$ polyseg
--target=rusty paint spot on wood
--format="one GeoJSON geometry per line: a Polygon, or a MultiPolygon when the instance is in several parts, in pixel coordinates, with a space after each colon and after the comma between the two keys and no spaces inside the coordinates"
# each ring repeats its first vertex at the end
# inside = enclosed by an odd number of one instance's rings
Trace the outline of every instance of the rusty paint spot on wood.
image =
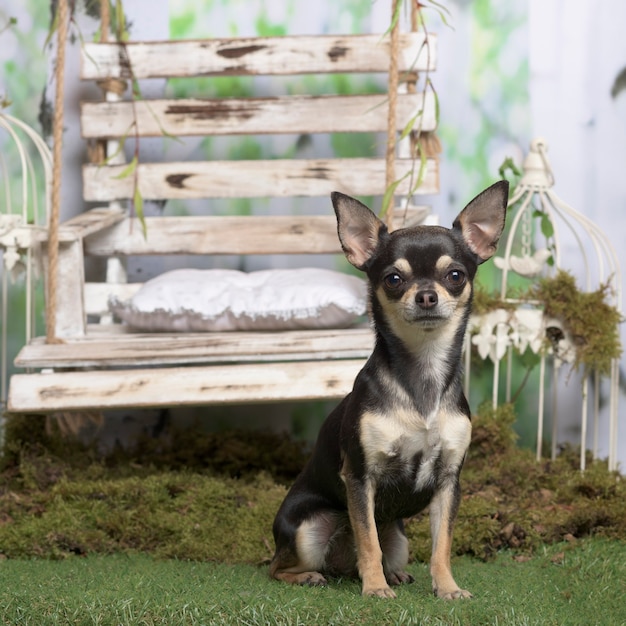
{"type": "Polygon", "coordinates": [[[313,175],[312,178],[327,180],[332,169],[325,167],[310,167],[307,171],[313,175]]]}
{"type": "Polygon", "coordinates": [[[348,51],[348,48],[343,46],[336,46],[338,45],[332,47],[328,53],[329,58],[334,62],[338,61],[340,58],[345,56],[348,51]]]}
{"type": "Polygon", "coordinates": [[[218,55],[229,59],[240,58],[249,54],[252,54],[268,47],[265,45],[250,45],[246,46],[239,46],[223,48],[216,51],[218,55]]]}
{"type": "Polygon", "coordinates": [[[47,388],[41,389],[39,393],[40,398],[44,400],[48,399],[57,398],[62,398],[68,396],[68,392],[67,388],[63,387],[56,386],[52,386],[47,388]]]}
{"type": "Polygon", "coordinates": [[[235,102],[230,103],[222,101],[209,101],[209,102],[194,104],[178,104],[170,105],[165,112],[168,115],[175,115],[188,116],[193,119],[225,119],[229,118],[244,119],[250,119],[258,108],[247,103],[235,102]]]}
{"type": "Polygon", "coordinates": [[[169,186],[174,188],[181,189],[185,187],[184,183],[186,179],[192,176],[192,174],[171,174],[166,177],[166,181],[169,186]]]}

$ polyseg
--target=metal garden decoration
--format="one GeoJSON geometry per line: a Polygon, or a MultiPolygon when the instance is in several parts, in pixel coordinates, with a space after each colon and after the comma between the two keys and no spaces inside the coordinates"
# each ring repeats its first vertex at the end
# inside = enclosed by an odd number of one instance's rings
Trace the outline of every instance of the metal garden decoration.
{"type": "Polygon", "coordinates": [[[500,382],[504,375],[504,401],[511,402],[513,353],[539,361],[539,388],[537,414],[537,459],[541,459],[547,389],[551,384],[552,458],[556,456],[559,413],[558,398],[558,381],[576,369],[581,373],[580,432],[580,469],[585,469],[588,434],[591,413],[593,459],[597,458],[599,445],[600,399],[608,384],[608,466],[615,471],[617,463],[618,374],[621,349],[618,330],[621,320],[621,272],[615,251],[606,235],[590,220],[560,199],[553,190],[554,178],[547,157],[547,145],[542,139],[535,139],[523,164],[523,171],[509,201],[508,228],[500,243],[500,256],[494,258],[494,264],[502,272],[499,293],[489,297],[479,294],[467,339],[466,370],[469,379],[472,346],[481,358],[493,362],[493,407],[498,407],[500,382]],[[573,248],[582,263],[584,291],[578,289],[574,276],[567,270],[573,248]]]}
{"type": "Polygon", "coordinates": [[[8,162],[0,152],[0,178],[3,195],[0,201],[0,269],[1,282],[2,334],[0,346],[0,407],[4,410],[7,394],[7,350],[9,282],[24,278],[25,284],[25,341],[29,341],[34,334],[35,308],[33,303],[35,283],[41,258],[37,253],[47,236],[52,168],[52,159],[50,151],[43,139],[30,127],[20,120],[4,112],[0,112],[0,133],[8,136],[7,154],[14,155],[19,164],[20,176],[11,175],[8,162]],[[38,189],[44,189],[43,200],[39,198],[38,189]],[[33,160],[33,153],[38,157],[33,160]]]}

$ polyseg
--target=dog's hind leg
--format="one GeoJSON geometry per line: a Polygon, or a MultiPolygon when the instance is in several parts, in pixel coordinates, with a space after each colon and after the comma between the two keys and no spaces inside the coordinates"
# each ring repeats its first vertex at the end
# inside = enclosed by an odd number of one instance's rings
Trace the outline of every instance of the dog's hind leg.
{"type": "Polygon", "coordinates": [[[386,578],[389,585],[393,586],[405,583],[410,583],[414,581],[413,577],[405,571],[409,557],[408,540],[404,532],[404,528],[402,520],[397,521],[379,526],[379,539],[383,555],[383,566],[386,578]]]}
{"type": "Polygon", "coordinates": [[[326,580],[321,572],[327,569],[326,564],[326,559],[329,549],[333,542],[332,537],[337,533],[337,516],[331,513],[319,513],[301,523],[294,529],[278,523],[275,528],[276,552],[270,566],[270,576],[278,580],[293,584],[317,586],[326,584],[326,580]]]}

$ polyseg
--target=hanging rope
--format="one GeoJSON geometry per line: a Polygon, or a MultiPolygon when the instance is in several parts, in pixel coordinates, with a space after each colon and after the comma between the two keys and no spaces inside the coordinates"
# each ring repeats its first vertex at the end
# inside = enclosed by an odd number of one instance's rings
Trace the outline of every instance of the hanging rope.
{"type": "MultiPolygon", "coordinates": [[[[395,179],[396,125],[396,113],[399,77],[398,66],[399,42],[399,18],[397,14],[400,0],[392,0],[392,24],[390,40],[390,63],[388,81],[388,95],[389,99],[386,152],[386,180],[385,185],[387,190],[394,183],[395,179]]],[[[386,216],[387,225],[391,228],[393,220],[394,197],[392,193],[388,199],[387,206],[381,207],[386,216]]]]}
{"type": "Polygon", "coordinates": [[[51,211],[49,225],[48,252],[48,293],[46,315],[46,343],[60,343],[56,335],[58,269],[60,197],[62,168],[63,115],[64,111],[64,87],[65,53],[67,37],[68,19],[68,9],[67,0],[58,0],[58,6],[57,55],[55,73],[56,89],[53,122],[53,172],[51,196],[51,211]]]}
{"type": "Polygon", "coordinates": [[[106,43],[109,37],[110,21],[110,11],[109,0],[101,0],[100,5],[101,28],[100,29],[100,43],[106,43]]]}

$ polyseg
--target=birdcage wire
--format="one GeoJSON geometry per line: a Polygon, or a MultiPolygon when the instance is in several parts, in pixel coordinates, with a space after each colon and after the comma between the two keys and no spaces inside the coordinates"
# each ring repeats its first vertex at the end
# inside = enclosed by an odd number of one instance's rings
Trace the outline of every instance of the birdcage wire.
{"type": "MultiPolygon", "coordinates": [[[[466,341],[466,387],[469,391],[469,373],[471,368],[470,349],[475,344],[482,359],[490,358],[493,363],[492,403],[495,409],[499,403],[499,386],[503,368],[505,372],[505,401],[511,401],[511,383],[514,347],[520,347],[520,333],[534,331],[536,335],[527,337],[521,344],[524,349],[530,345],[539,356],[539,377],[536,458],[541,459],[544,434],[545,405],[550,400],[552,420],[551,457],[555,457],[558,450],[559,393],[557,384],[563,377],[564,363],[573,363],[576,348],[560,320],[550,320],[542,313],[540,301],[519,300],[511,296],[512,274],[532,279],[536,277],[555,275],[558,270],[566,270],[566,244],[575,244],[584,272],[584,289],[588,291],[608,284],[607,301],[618,310],[622,311],[621,272],[616,251],[608,237],[594,222],[562,200],[553,190],[555,180],[547,155],[548,147],[544,139],[535,139],[524,162],[522,175],[508,203],[508,232],[500,246],[504,253],[493,260],[501,271],[500,300],[515,307],[513,312],[502,310],[474,317],[466,341]],[[547,247],[538,247],[530,226],[536,218],[548,220],[551,232],[544,235],[547,247]],[[546,331],[555,329],[565,337],[558,340],[552,349],[545,350],[546,331]],[[549,375],[552,383],[552,393],[549,399],[546,388],[549,375]],[[506,356],[506,366],[500,366],[506,356]],[[524,329],[524,324],[533,326],[524,329]]],[[[580,443],[580,468],[585,470],[590,408],[593,420],[591,446],[593,458],[597,459],[599,450],[600,394],[602,379],[599,372],[582,370],[581,390],[580,443]],[[589,408],[591,394],[594,400],[589,408]]],[[[617,469],[617,441],[619,360],[615,358],[610,361],[608,412],[609,416],[608,439],[608,465],[611,470],[617,469]]]]}
{"type": "Polygon", "coordinates": [[[45,239],[50,210],[52,171],[52,158],[50,150],[41,136],[23,121],[5,112],[0,112],[0,133],[4,133],[6,142],[0,154],[0,179],[4,188],[0,205],[0,256],[2,329],[0,351],[0,438],[4,431],[3,413],[6,406],[8,378],[8,343],[7,338],[10,319],[9,312],[9,281],[19,270],[24,273],[25,291],[25,342],[29,342],[35,332],[35,310],[34,301],[35,277],[40,259],[38,253],[40,245],[45,239]],[[10,169],[6,154],[18,162],[19,193],[14,193],[10,178],[15,176],[15,161],[10,169]],[[40,202],[40,192],[43,188],[43,203],[40,202]]]}

